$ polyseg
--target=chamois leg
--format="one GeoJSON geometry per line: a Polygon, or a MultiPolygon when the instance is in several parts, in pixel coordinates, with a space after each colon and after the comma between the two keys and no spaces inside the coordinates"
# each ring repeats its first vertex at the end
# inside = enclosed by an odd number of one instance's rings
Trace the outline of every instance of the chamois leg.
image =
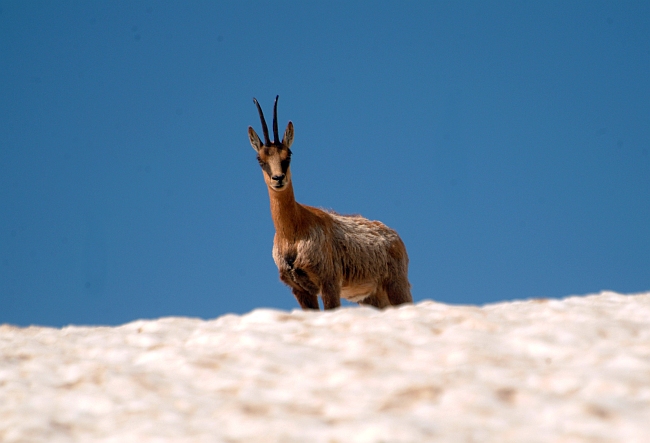
{"type": "Polygon", "coordinates": [[[379,309],[382,309],[390,305],[389,300],[385,291],[380,287],[372,294],[367,297],[358,304],[362,305],[366,305],[373,306],[379,309]]]}
{"type": "Polygon", "coordinates": [[[320,310],[317,297],[319,289],[309,278],[308,274],[301,269],[290,269],[292,270],[280,272],[280,279],[290,287],[293,294],[303,310],[311,309],[316,310],[320,310]]]}
{"type": "Polygon", "coordinates": [[[394,306],[406,303],[412,303],[412,298],[410,290],[410,284],[407,278],[399,278],[385,282],[384,287],[389,303],[394,306]]]}
{"type": "Polygon", "coordinates": [[[320,310],[318,302],[317,294],[312,294],[301,289],[296,288],[292,288],[293,295],[294,295],[303,310],[320,310]]]}
{"type": "Polygon", "coordinates": [[[339,286],[335,284],[324,284],[321,290],[321,295],[323,302],[324,310],[339,308],[341,304],[340,299],[340,293],[341,291],[339,286]]]}

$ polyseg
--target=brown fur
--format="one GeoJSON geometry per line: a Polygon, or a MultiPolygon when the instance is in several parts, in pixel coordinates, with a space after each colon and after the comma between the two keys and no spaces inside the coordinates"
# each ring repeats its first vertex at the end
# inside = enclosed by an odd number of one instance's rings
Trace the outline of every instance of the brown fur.
{"type": "MultiPolygon", "coordinates": [[[[251,144],[258,154],[258,159],[263,169],[270,199],[271,213],[276,232],[274,239],[273,256],[283,282],[290,286],[295,297],[303,309],[319,309],[318,297],[320,293],[325,310],[340,307],[340,298],[381,308],[412,302],[408,277],[408,258],[405,246],[396,232],[378,221],[371,221],[360,216],[346,216],[297,203],[295,199],[289,164],[291,154],[290,147],[293,141],[293,125],[290,121],[281,142],[269,142],[263,115],[258,105],[267,143],[263,144],[251,126],[248,131],[251,144]]],[[[276,108],[274,112],[274,131],[277,131],[276,108]]]]}

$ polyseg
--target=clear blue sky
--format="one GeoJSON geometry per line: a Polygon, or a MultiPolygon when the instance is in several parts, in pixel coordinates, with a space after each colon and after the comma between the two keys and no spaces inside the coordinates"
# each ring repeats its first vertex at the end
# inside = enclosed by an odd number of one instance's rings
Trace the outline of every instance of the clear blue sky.
{"type": "Polygon", "coordinates": [[[117,324],[140,318],[187,316],[211,318],[230,312],[243,313],[258,307],[297,308],[289,289],[280,282],[271,255],[273,231],[265,185],[245,132],[250,124],[260,131],[254,96],[269,114],[278,93],[281,132],[290,119],[295,125],[292,171],[298,201],[383,221],[398,231],[408,247],[414,299],[469,304],[536,297],[558,297],[610,289],[621,292],[650,291],[650,2],[455,2],[137,2],[57,2],[1,1],[0,6],[0,321],[22,325],[117,324]]]}

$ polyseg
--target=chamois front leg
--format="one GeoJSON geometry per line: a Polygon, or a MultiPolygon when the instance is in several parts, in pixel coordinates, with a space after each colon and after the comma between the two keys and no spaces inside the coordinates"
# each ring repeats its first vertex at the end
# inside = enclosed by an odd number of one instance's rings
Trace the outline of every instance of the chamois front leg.
{"type": "Polygon", "coordinates": [[[298,302],[303,310],[320,310],[318,302],[317,294],[311,294],[303,290],[296,288],[292,288],[292,292],[298,302]]]}
{"type": "Polygon", "coordinates": [[[281,280],[291,288],[293,294],[303,310],[320,310],[318,302],[318,288],[309,278],[308,274],[304,271],[302,269],[290,267],[284,267],[281,269],[280,276],[281,280]]]}
{"type": "Polygon", "coordinates": [[[321,289],[321,293],[323,304],[325,310],[338,308],[341,304],[340,300],[341,290],[340,285],[333,283],[324,283],[321,289]]]}

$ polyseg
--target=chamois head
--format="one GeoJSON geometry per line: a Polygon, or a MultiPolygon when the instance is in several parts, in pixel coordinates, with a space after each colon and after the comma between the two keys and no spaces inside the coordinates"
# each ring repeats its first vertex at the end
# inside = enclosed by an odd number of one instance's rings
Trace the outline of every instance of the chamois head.
{"type": "Polygon", "coordinates": [[[291,179],[290,168],[289,170],[291,154],[290,147],[293,141],[294,134],[293,125],[290,120],[287,126],[282,141],[279,140],[278,132],[277,113],[277,104],[279,96],[276,96],[274,107],[273,124],[274,141],[272,143],[269,138],[268,128],[261,108],[257,100],[253,99],[259,114],[262,126],[265,142],[263,143],[253,128],[249,126],[248,131],[250,143],[257,153],[257,159],[264,172],[264,178],[269,188],[278,191],[285,190],[291,179]]]}

